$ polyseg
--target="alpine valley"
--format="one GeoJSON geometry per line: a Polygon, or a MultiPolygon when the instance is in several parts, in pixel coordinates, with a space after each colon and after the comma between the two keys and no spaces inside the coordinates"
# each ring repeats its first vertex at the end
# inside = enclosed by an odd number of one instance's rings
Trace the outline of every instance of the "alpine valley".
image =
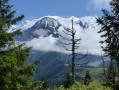
{"type": "MultiPolygon", "coordinates": [[[[65,77],[64,75],[69,71],[71,71],[71,69],[68,65],[68,63],[70,63],[65,61],[70,59],[69,54],[71,53],[65,50],[60,42],[58,41],[64,42],[60,36],[59,33],[63,35],[63,34],[62,30],[65,28],[71,28],[71,21],[73,18],[74,24],[74,28],[76,31],[76,38],[81,38],[80,47],[77,51],[77,52],[82,53],[84,54],[88,52],[88,58],[90,61],[89,63],[81,66],[77,70],[77,75],[76,79],[81,81],[83,78],[86,71],[89,70],[93,78],[100,78],[103,73],[103,69],[102,68],[103,64],[100,55],[104,53],[103,52],[101,48],[101,44],[98,42],[102,40],[99,33],[96,33],[100,30],[100,26],[96,23],[96,17],[89,16],[78,18],[74,17],[74,16],[67,18],[65,18],[57,16],[46,16],[41,18],[32,20],[32,21],[27,20],[18,25],[12,25],[8,32],[13,32],[18,29],[22,29],[21,30],[23,33],[23,35],[14,37],[16,41],[22,42],[26,42],[27,45],[32,47],[32,49],[30,55],[29,62],[31,62],[31,63],[40,58],[41,62],[36,70],[36,74],[34,77],[34,81],[40,79],[42,79],[43,76],[45,76],[47,81],[49,82],[49,86],[54,85],[58,85],[62,84],[65,77]]],[[[107,67],[109,63],[109,58],[105,57],[105,67],[107,67]]],[[[81,63],[87,61],[87,60],[88,59],[84,58],[77,63],[81,63]]],[[[67,47],[70,48],[70,47],[71,46],[67,47]]],[[[69,36],[64,36],[67,37],[69,36]]]]}

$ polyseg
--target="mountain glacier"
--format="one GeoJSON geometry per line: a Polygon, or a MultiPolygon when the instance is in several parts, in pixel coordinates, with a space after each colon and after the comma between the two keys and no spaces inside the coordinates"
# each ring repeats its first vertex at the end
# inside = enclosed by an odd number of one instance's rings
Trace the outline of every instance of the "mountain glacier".
{"type": "MultiPolygon", "coordinates": [[[[97,33],[100,29],[101,26],[96,23],[96,18],[91,16],[81,17],[82,18],[77,18],[73,16],[69,17],[70,18],[65,18],[57,16],[46,16],[38,19],[35,19],[31,21],[27,20],[18,25],[14,26],[16,25],[11,26],[11,27],[8,32],[12,32],[20,28],[23,33],[23,35],[19,36],[15,36],[15,39],[22,42],[27,41],[27,45],[33,47],[33,50],[50,51],[55,51],[59,52],[68,53],[62,46],[58,41],[62,41],[61,36],[60,38],[59,33],[63,35],[62,29],[63,31],[64,27],[69,28],[71,28],[71,22],[72,18],[74,22],[74,29],[75,29],[77,33],[76,34],[76,38],[80,38],[82,39],[81,42],[80,47],[78,51],[81,53],[86,53],[87,51],[91,54],[99,55],[102,53],[103,53],[100,47],[101,47],[101,44],[98,42],[102,40],[102,38],[100,38],[100,34],[98,33],[97,33]]],[[[70,37],[66,36],[64,37],[68,37],[68,38],[70,37]]]]}

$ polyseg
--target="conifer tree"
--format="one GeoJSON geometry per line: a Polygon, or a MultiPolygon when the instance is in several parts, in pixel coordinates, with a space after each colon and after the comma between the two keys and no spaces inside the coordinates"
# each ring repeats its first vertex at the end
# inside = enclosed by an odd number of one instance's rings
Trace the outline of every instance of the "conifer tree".
{"type": "Polygon", "coordinates": [[[68,74],[67,72],[67,76],[66,79],[64,83],[64,88],[67,89],[65,88],[70,88],[72,84],[72,77],[69,72],[68,74]]]}
{"type": "Polygon", "coordinates": [[[43,79],[41,83],[41,90],[47,90],[47,82],[45,76],[43,76],[43,79]]]}
{"type": "MultiPolygon", "coordinates": [[[[106,40],[99,42],[103,44],[104,42],[106,45],[106,47],[104,47],[102,46],[103,51],[105,52],[104,56],[106,56],[110,57],[111,62],[115,62],[116,62],[116,66],[114,66],[119,68],[119,0],[111,0],[110,5],[110,11],[108,11],[104,9],[102,10],[103,14],[104,15],[100,18],[97,18],[97,23],[101,25],[101,31],[100,29],[99,33],[104,33],[100,36],[106,40]]],[[[111,64],[108,69],[107,81],[105,82],[107,83],[112,85],[112,84],[116,83],[115,80],[115,71],[113,67],[113,63],[111,63],[111,64]]],[[[113,89],[116,90],[115,88],[113,89]]],[[[113,86],[115,87],[115,85],[113,86]]],[[[118,86],[119,88],[119,85],[118,86]]]]}
{"type": "Polygon", "coordinates": [[[89,73],[89,71],[87,71],[84,78],[84,83],[85,85],[89,85],[90,82],[92,82],[92,79],[89,73]]]}
{"type": "Polygon", "coordinates": [[[99,42],[103,44],[104,42],[106,45],[106,47],[102,47],[102,48],[105,53],[104,55],[107,56],[109,56],[111,60],[116,61],[117,63],[118,68],[119,66],[119,0],[112,0],[110,3],[111,10],[110,12],[104,9],[102,10],[103,14],[104,15],[100,18],[97,18],[97,23],[101,25],[101,31],[100,29],[99,33],[104,33],[100,36],[103,38],[106,38],[104,39],[106,40],[99,42]]]}
{"type": "Polygon", "coordinates": [[[115,86],[113,85],[117,82],[115,81],[116,75],[116,67],[114,63],[115,62],[111,62],[109,65],[108,70],[106,77],[105,85],[106,84],[108,86],[115,86]]]}
{"type": "Polygon", "coordinates": [[[14,18],[14,13],[15,15],[16,11],[17,10],[13,11],[10,9],[14,6],[12,5],[8,5],[8,1],[10,0],[0,0],[0,90],[13,90],[28,89],[36,87],[38,82],[32,83],[31,81],[31,77],[35,74],[35,70],[36,66],[34,65],[38,64],[38,61],[37,61],[33,63],[32,64],[27,62],[29,55],[29,54],[31,47],[26,47],[25,44],[17,44],[16,46],[16,43],[13,37],[16,35],[18,35],[22,34],[20,30],[14,31],[16,32],[9,33],[7,32],[11,26],[11,25],[15,24],[19,21],[21,21],[24,17],[24,15],[22,15],[18,17],[14,18]]]}

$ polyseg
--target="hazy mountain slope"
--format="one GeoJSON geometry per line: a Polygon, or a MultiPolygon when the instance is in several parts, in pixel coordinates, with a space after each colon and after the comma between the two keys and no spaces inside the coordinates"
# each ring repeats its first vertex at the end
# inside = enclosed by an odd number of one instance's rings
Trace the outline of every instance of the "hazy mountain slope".
{"type": "MultiPolygon", "coordinates": [[[[37,80],[42,79],[43,76],[46,76],[46,78],[49,84],[48,84],[49,86],[54,85],[54,83],[57,85],[61,85],[63,82],[65,78],[66,73],[69,71],[71,71],[71,66],[66,66],[70,63],[65,61],[68,60],[69,60],[68,54],[61,53],[57,52],[47,52],[37,51],[33,51],[32,50],[31,55],[29,59],[29,62],[33,62],[38,59],[42,60],[41,61],[41,64],[39,64],[37,69],[36,70],[36,75],[34,76],[34,80],[37,80]]],[[[83,65],[79,67],[81,68],[77,69],[78,76],[76,78],[81,81],[84,78],[82,78],[87,70],[89,70],[90,71],[92,76],[96,79],[97,78],[98,80],[103,73],[102,65],[100,64],[102,64],[101,57],[96,55],[91,55],[89,56],[88,57],[88,58],[90,61],[88,65],[83,65]]],[[[86,58],[85,58],[80,61],[81,62],[85,62],[86,60],[86,58]]],[[[104,63],[106,64],[109,62],[104,63]]]]}

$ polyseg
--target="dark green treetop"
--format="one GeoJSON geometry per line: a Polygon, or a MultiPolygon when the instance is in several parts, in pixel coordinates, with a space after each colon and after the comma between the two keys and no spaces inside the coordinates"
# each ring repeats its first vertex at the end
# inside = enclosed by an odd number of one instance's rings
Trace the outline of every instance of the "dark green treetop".
{"type": "Polygon", "coordinates": [[[109,11],[108,11],[104,9],[102,10],[103,14],[104,15],[100,18],[97,18],[97,23],[101,25],[101,31],[100,29],[99,33],[104,33],[100,36],[106,40],[99,42],[103,44],[104,42],[106,45],[106,47],[102,47],[104,52],[105,52],[105,56],[109,56],[111,60],[115,60],[117,62],[118,68],[119,66],[119,0],[113,0],[110,2],[110,6],[111,10],[109,11]]]}
{"type": "Polygon", "coordinates": [[[72,82],[72,77],[68,71],[66,79],[64,83],[64,88],[67,89],[65,88],[70,88],[73,83],[72,82]]]}
{"type": "Polygon", "coordinates": [[[31,82],[32,78],[32,77],[35,73],[36,64],[37,64],[36,62],[32,63],[33,64],[27,62],[29,55],[29,54],[31,47],[24,46],[26,45],[24,44],[16,44],[16,43],[13,37],[16,35],[19,35],[23,33],[19,30],[15,31],[16,32],[9,33],[7,32],[9,29],[11,25],[15,24],[19,21],[21,21],[24,17],[24,15],[22,15],[18,17],[15,18],[14,15],[16,13],[16,9],[15,11],[13,11],[10,9],[14,6],[12,5],[8,5],[8,1],[10,0],[0,0],[0,90],[15,90],[28,89],[32,89],[38,85],[37,82],[33,83],[31,82]]]}
{"type": "Polygon", "coordinates": [[[41,90],[47,90],[47,82],[45,76],[43,76],[42,81],[40,87],[41,90]]]}
{"type": "Polygon", "coordinates": [[[20,21],[24,18],[24,15],[22,15],[18,17],[14,18],[14,14],[16,13],[16,9],[15,11],[11,11],[11,7],[12,9],[13,5],[7,5],[7,4],[9,0],[0,0],[0,48],[2,48],[2,49],[7,47],[5,46],[8,46],[13,45],[14,41],[13,37],[16,35],[22,34],[23,33],[19,31],[21,30],[18,30],[12,33],[7,33],[8,30],[11,25],[15,24],[20,21]]]}
{"type": "Polygon", "coordinates": [[[89,73],[89,71],[87,71],[84,78],[84,83],[85,85],[89,85],[90,82],[92,82],[92,79],[89,73]]]}

